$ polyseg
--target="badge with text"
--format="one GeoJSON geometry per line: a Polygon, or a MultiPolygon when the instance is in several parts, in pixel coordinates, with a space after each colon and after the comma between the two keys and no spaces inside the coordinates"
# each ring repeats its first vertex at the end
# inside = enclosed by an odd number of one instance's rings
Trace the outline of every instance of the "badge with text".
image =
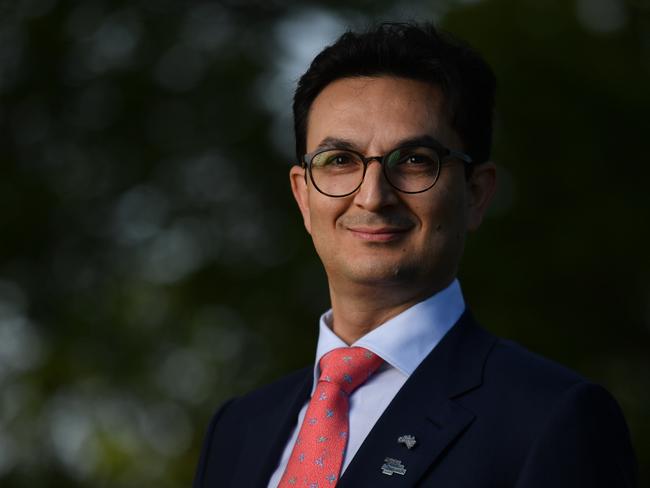
{"type": "Polygon", "coordinates": [[[381,468],[383,474],[391,476],[394,474],[404,475],[406,472],[405,466],[403,465],[401,461],[396,459],[388,457],[384,459],[384,463],[381,468]]]}

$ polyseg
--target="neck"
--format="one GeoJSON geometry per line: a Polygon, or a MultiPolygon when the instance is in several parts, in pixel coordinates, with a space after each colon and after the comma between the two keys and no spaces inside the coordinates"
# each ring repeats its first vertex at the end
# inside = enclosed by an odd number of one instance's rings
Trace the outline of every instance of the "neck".
{"type": "Polygon", "coordinates": [[[405,288],[404,284],[391,286],[366,285],[341,286],[330,283],[330,291],[333,319],[332,327],[337,336],[349,345],[355,342],[364,335],[368,333],[405,310],[429,297],[448,286],[452,281],[443,285],[415,289],[405,288]]]}

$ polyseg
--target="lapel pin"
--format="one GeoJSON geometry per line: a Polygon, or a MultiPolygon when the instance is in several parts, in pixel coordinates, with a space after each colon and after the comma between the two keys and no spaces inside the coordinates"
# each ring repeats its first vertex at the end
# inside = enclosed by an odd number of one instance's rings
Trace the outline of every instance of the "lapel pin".
{"type": "Polygon", "coordinates": [[[401,461],[393,458],[386,457],[384,460],[384,463],[381,468],[383,474],[391,476],[394,474],[404,475],[407,471],[401,461]]]}
{"type": "Polygon", "coordinates": [[[408,434],[410,435],[403,435],[398,438],[397,442],[400,444],[404,444],[409,450],[413,448],[416,444],[416,438],[412,435],[408,434]]]}

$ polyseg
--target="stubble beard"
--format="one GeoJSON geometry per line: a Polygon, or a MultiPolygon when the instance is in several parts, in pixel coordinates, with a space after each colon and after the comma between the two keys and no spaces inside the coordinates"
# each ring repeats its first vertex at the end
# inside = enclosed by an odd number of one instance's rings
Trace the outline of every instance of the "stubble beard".
{"type": "Polygon", "coordinates": [[[417,263],[408,261],[388,262],[379,258],[374,259],[367,257],[355,261],[343,263],[338,263],[339,272],[337,276],[332,278],[343,280],[351,284],[355,284],[370,287],[374,286],[378,288],[400,286],[411,286],[420,279],[419,275],[422,268],[417,263]]]}

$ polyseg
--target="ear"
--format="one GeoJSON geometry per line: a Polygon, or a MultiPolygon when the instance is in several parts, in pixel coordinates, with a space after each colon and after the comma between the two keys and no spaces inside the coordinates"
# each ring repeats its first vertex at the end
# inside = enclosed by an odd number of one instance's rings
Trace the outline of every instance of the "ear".
{"type": "Polygon", "coordinates": [[[495,192],[497,179],[495,164],[490,161],[475,166],[467,183],[468,201],[468,218],[467,222],[468,230],[473,231],[479,227],[487,210],[495,192]]]}
{"type": "Polygon", "coordinates": [[[306,170],[302,166],[295,165],[290,168],[290,182],[293,195],[297,203],[303,218],[305,229],[306,227],[307,232],[311,234],[310,212],[308,190],[306,178],[306,170]]]}

